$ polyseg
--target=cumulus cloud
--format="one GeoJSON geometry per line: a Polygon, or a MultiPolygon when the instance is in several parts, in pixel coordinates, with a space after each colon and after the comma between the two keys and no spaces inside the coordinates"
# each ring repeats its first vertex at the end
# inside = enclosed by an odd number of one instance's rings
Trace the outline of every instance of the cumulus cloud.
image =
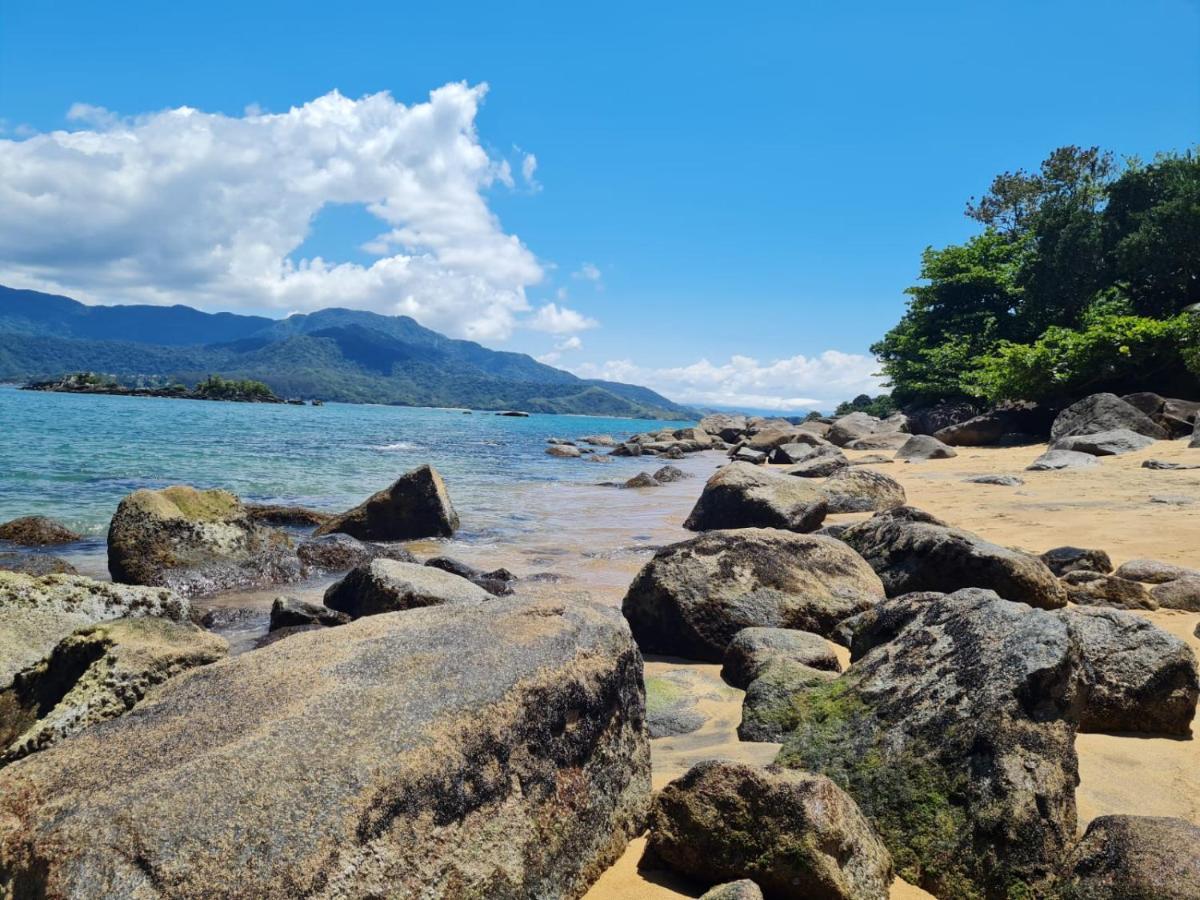
{"type": "Polygon", "coordinates": [[[878,364],[872,357],[828,350],[816,356],[799,355],[764,363],[749,356],[735,355],[720,366],[704,359],[686,366],[666,368],[648,368],[627,360],[612,360],[599,365],[584,364],[571,368],[579,376],[641,384],[652,388],[678,402],[707,405],[776,410],[786,412],[816,408],[831,409],[836,403],[861,393],[878,393],[881,380],[874,374],[878,364]]]}
{"type": "MultiPolygon", "coordinates": [[[[183,107],[126,119],[85,103],[71,107],[70,120],[85,127],[0,142],[0,283],[67,293],[87,302],[185,303],[207,309],[308,310],[335,305],[413,316],[429,327],[477,339],[504,339],[530,308],[524,292],[544,276],[541,264],[516,236],[506,233],[485,200],[490,186],[515,182],[509,162],[491,159],[478,140],[474,119],[488,87],[459,83],[433,90],[427,102],[404,106],[385,92],[351,100],[335,91],[282,113],[270,114],[250,106],[240,118],[183,107]],[[359,203],[380,220],[380,234],[364,246],[380,258],[367,265],[314,258],[292,261],[322,205],[359,203]]],[[[569,331],[595,324],[571,310],[541,309],[533,321],[569,331]]],[[[520,163],[522,179],[531,181],[537,165],[531,153],[520,163]]]]}
{"type": "Polygon", "coordinates": [[[526,320],[526,324],[532,329],[554,334],[568,334],[595,327],[600,323],[596,320],[564,306],[560,306],[554,302],[549,302],[540,307],[535,314],[526,320]]]}
{"type": "Polygon", "coordinates": [[[602,278],[602,273],[598,266],[589,262],[584,262],[577,271],[573,273],[573,278],[586,280],[594,282],[599,282],[602,278]]]}

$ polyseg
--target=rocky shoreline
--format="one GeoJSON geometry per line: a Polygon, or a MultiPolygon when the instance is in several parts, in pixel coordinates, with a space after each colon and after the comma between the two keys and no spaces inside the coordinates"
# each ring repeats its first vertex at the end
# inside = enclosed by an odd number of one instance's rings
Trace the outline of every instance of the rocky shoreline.
{"type": "MultiPolygon", "coordinates": [[[[945,482],[944,471],[973,469],[996,457],[912,431],[913,422],[854,414],[835,421],[792,422],[715,415],[688,429],[547,445],[567,465],[608,454],[677,460],[683,471],[644,473],[617,493],[649,507],[670,500],[691,536],[620,565],[637,573],[606,603],[563,585],[438,552],[460,524],[447,486],[431,467],[415,469],[345,513],[248,506],[231,493],[180,487],[130,493],[114,513],[107,545],[112,583],[27,568],[73,537],[48,520],[0,524],[0,539],[38,548],[0,553],[0,629],[6,636],[0,710],[0,885],[10,896],[610,896],[608,867],[631,852],[686,896],[884,898],[920,888],[940,897],[1194,897],[1200,871],[1200,814],[1146,815],[1141,802],[1081,825],[1075,792],[1086,764],[1075,737],[1137,732],[1150,741],[1188,739],[1200,690],[1194,650],[1200,621],[1200,558],[1135,558],[1083,540],[1023,550],[986,539],[992,530],[912,505],[912,495],[981,494],[980,509],[1024,488],[1015,482],[945,482]],[[228,656],[222,632],[240,613],[209,599],[316,584],[325,585],[323,602],[279,595],[261,615],[262,647],[228,656]],[[674,747],[699,764],[666,777],[652,774],[674,747]],[[718,745],[710,722],[741,706],[718,745]],[[724,760],[702,762],[706,740],[724,760]],[[721,462],[709,479],[685,478],[721,462]]],[[[1100,397],[1058,413],[1045,452],[1086,455],[1092,462],[1030,470],[1036,485],[1097,479],[1112,455],[1170,464],[1119,470],[1174,480],[1186,502],[1200,501],[1187,467],[1197,437],[1150,436],[1126,399],[1100,397]]],[[[1038,448],[1013,451],[1032,466],[1038,448]]]]}

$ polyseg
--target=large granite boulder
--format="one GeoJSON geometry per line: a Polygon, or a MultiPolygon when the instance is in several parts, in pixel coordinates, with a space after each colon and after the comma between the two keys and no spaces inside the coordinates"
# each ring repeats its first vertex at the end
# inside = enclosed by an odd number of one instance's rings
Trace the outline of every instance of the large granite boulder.
{"type": "Polygon", "coordinates": [[[991,543],[966,530],[952,527],[928,514],[910,507],[898,507],[851,526],[840,537],[858,552],[880,577],[889,597],[920,591],[950,592],[967,587],[987,588],[1008,599],[1047,609],[1063,606],[1067,600],[1064,589],[1047,566],[1037,557],[991,543]]]}
{"type": "Polygon", "coordinates": [[[713,760],[702,761],[657,794],[651,811],[648,852],[675,870],[707,885],[744,877],[755,881],[766,898],[805,898],[809,900],[886,900],[893,875],[891,858],[872,827],[850,798],[827,777],[713,760]]]}
{"type": "Polygon", "coordinates": [[[0,571],[0,689],[8,687],[16,674],[48,656],[59,642],[78,629],[114,619],[157,615],[179,623],[189,621],[190,607],[188,600],[166,589],[123,586],[79,576],[57,575],[38,577],[0,571]]]}
{"type": "Polygon", "coordinates": [[[1200,419],[1198,419],[1188,445],[1190,449],[1200,448],[1200,419]]]}
{"type": "Polygon", "coordinates": [[[347,534],[335,533],[305,540],[297,546],[297,555],[304,565],[310,569],[332,572],[345,571],[379,558],[392,559],[407,562],[415,562],[415,558],[404,548],[394,544],[361,541],[347,534]]]}
{"type": "Polygon", "coordinates": [[[1126,429],[1157,440],[1169,438],[1167,431],[1138,409],[1111,393],[1100,393],[1085,398],[1068,407],[1058,414],[1051,427],[1050,436],[1052,443],[1070,436],[1102,433],[1122,429],[1126,429]]]}
{"type": "Polygon", "coordinates": [[[7,541],[24,546],[46,546],[70,543],[81,539],[81,535],[58,522],[45,516],[36,515],[18,518],[0,524],[0,541],[7,541]]]}
{"type": "Polygon", "coordinates": [[[798,532],[811,532],[820,527],[827,510],[826,496],[816,487],[804,480],[765,470],[744,462],[734,462],[719,469],[708,481],[683,527],[695,531],[753,527],[785,529],[798,532]]]}
{"type": "Polygon", "coordinates": [[[1085,900],[1200,900],[1200,826],[1177,818],[1119,815],[1108,815],[1094,819],[1068,861],[1063,896],[1085,900]]]}
{"type": "Polygon", "coordinates": [[[450,536],[459,528],[459,520],[440,474],[429,465],[424,465],[402,476],[389,487],[376,493],[358,506],[332,519],[316,530],[315,534],[346,533],[361,540],[390,541],[450,536]]]}
{"type": "Polygon", "coordinates": [[[310,896],[463,898],[580,897],[644,826],[649,801],[650,763],[645,727],[641,658],[617,613],[588,603],[502,601],[487,607],[434,608],[366,619],[332,630],[307,633],[185,674],[162,685],[132,715],[106,722],[6,768],[0,798],[0,883],[20,885],[24,895],[63,898],[178,896],[280,898],[310,896]]]}
{"type": "Polygon", "coordinates": [[[1096,456],[1114,456],[1136,451],[1155,444],[1155,439],[1125,428],[1085,434],[1069,435],[1058,440],[1052,445],[1053,449],[1081,452],[1096,456]]]}
{"type": "Polygon", "coordinates": [[[820,439],[808,432],[797,431],[797,436],[807,436],[811,441],[797,441],[780,445],[772,450],[770,457],[772,463],[785,465],[799,463],[812,458],[825,455],[836,456],[845,459],[844,455],[839,448],[820,439]]]}
{"type": "Polygon", "coordinates": [[[149,689],[186,670],[217,661],[227,655],[227,641],[190,623],[179,623],[153,616],[108,621],[78,630],[60,641],[45,659],[18,673],[10,686],[0,691],[0,767],[43,749],[98,722],[120,716],[140,702],[149,689]]]}
{"type": "Polygon", "coordinates": [[[907,417],[911,433],[918,435],[933,435],[941,429],[964,422],[978,415],[980,409],[966,400],[941,400],[929,406],[919,407],[907,410],[907,417]]]}
{"type": "Polygon", "coordinates": [[[795,629],[764,627],[748,627],[738,632],[729,643],[724,654],[721,675],[724,680],[735,687],[744,689],[757,678],[767,663],[775,659],[787,659],[818,669],[839,672],[841,667],[836,656],[825,639],[819,635],[795,629]]]}
{"type": "Polygon", "coordinates": [[[177,485],[158,490],[137,490],[121,500],[110,524],[108,535],[108,568],[115,583],[163,586],[191,596],[299,580],[303,570],[287,534],[254,521],[236,495],[223,490],[198,490],[189,486],[177,485]]]}
{"type": "Polygon", "coordinates": [[[910,435],[896,453],[896,459],[917,460],[927,460],[952,458],[957,456],[957,452],[941,441],[929,435],[910,435]]]}
{"type": "Polygon", "coordinates": [[[883,586],[867,564],[843,543],[833,538],[768,529],[741,529],[709,533],[659,550],[632,582],[621,607],[643,652],[668,654],[720,663],[730,643],[741,629],[758,626],[827,633],[843,619],[861,611],[883,597],[883,586]]]}
{"type": "Polygon", "coordinates": [[[906,494],[902,485],[896,480],[881,472],[861,467],[848,467],[835,470],[819,488],[827,500],[827,514],[881,511],[904,505],[906,501],[906,494]]]}
{"type": "Polygon", "coordinates": [[[324,602],[327,607],[344,613],[353,618],[443,604],[458,605],[480,603],[491,599],[492,595],[471,581],[438,568],[393,560],[379,559],[357,567],[325,591],[324,602]]]}
{"type": "Polygon", "coordinates": [[[836,419],[825,436],[828,441],[838,446],[845,446],[855,441],[869,436],[881,431],[896,431],[897,429],[885,427],[881,420],[864,412],[854,412],[836,419]]]}

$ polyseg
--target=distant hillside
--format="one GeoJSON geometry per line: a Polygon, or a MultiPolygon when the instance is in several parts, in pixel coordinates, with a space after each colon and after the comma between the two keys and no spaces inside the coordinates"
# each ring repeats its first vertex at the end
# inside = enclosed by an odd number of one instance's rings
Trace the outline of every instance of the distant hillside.
{"type": "Polygon", "coordinates": [[[696,418],[696,413],[644,387],[582,378],[540,363],[524,354],[490,350],[474,342],[452,339],[425,328],[412,319],[344,309],[329,309],[279,320],[228,313],[209,314],[184,306],[87,306],[69,298],[0,286],[0,380],[54,379],[70,372],[91,371],[114,375],[127,384],[146,377],[175,378],[192,385],[210,374],[263,381],[281,396],[421,406],[450,406],[649,418],[696,418]]]}

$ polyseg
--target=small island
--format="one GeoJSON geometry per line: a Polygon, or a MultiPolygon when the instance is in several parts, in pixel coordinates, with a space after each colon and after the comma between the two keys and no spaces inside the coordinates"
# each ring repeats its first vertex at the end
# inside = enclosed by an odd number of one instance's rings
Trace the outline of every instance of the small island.
{"type": "Polygon", "coordinates": [[[263,403],[285,403],[263,382],[247,379],[225,379],[218,375],[211,375],[192,388],[176,381],[165,383],[144,383],[134,386],[124,385],[114,376],[88,372],[76,372],[55,380],[34,382],[24,385],[23,390],[110,395],[263,403]]]}

